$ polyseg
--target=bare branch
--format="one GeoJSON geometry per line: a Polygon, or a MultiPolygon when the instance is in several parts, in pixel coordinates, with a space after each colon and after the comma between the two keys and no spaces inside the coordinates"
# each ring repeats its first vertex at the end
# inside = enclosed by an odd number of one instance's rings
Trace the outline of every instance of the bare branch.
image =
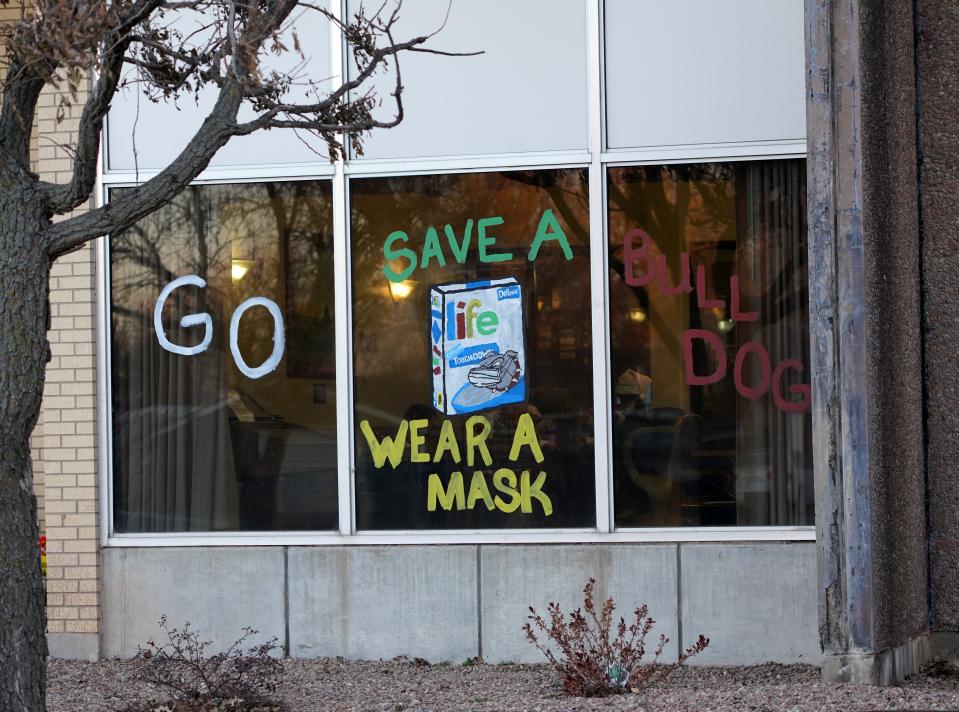
{"type": "MultiPolygon", "coordinates": [[[[113,26],[126,28],[123,35],[111,35],[102,56],[101,75],[83,113],[73,179],[65,186],[47,186],[49,205],[56,211],[67,212],[84,200],[92,190],[99,144],[99,127],[118,88],[130,81],[120,79],[124,63],[141,68],[151,100],[176,98],[182,91],[196,92],[208,85],[219,87],[216,105],[185,149],[157,176],[94,211],[51,226],[47,232],[48,250],[53,257],[74,249],[94,236],[122,230],[170,200],[201,172],[230,137],[273,128],[309,132],[325,140],[332,160],[339,155],[343,135],[347,135],[356,151],[362,152],[361,137],[371,129],[396,127],[404,118],[402,73],[399,54],[410,51],[449,56],[471,56],[479,53],[458,53],[433,50],[424,45],[436,32],[397,43],[393,37],[400,6],[398,1],[388,17],[366,17],[360,10],[348,24],[327,11],[304,0],[138,0],[139,22],[131,24],[127,16],[112,16],[113,26]],[[283,99],[294,84],[294,74],[264,71],[262,54],[289,51],[279,37],[295,7],[315,10],[340,26],[351,49],[357,72],[331,90],[321,89],[319,80],[306,81],[307,100],[299,103],[283,99]],[[381,70],[390,68],[396,73],[392,96],[396,111],[391,119],[377,119],[372,115],[377,102],[370,90],[356,95],[381,70]],[[163,23],[164,12],[214,12],[214,19],[201,23],[201,29],[185,35],[163,23]],[[258,113],[251,121],[237,123],[238,110],[245,101],[258,113]]],[[[302,53],[294,36],[295,51],[302,53]]]]}
{"type": "Polygon", "coordinates": [[[49,207],[55,213],[65,213],[71,211],[88,199],[95,185],[102,122],[109,109],[111,100],[115,93],[121,76],[124,55],[127,46],[124,42],[115,45],[106,59],[104,66],[81,115],[71,180],[65,185],[45,185],[49,207]]]}
{"type": "MultiPolygon", "coordinates": [[[[123,229],[162,206],[199,175],[215,154],[236,132],[236,117],[243,100],[243,86],[235,79],[230,79],[221,88],[215,105],[200,128],[180,154],[159,174],[142,185],[101,207],[84,214],[53,225],[47,230],[46,241],[50,255],[55,257],[75,249],[93,237],[123,229]]],[[[234,77],[246,76],[251,70],[250,63],[255,60],[255,50],[270,34],[271,28],[279,27],[296,5],[296,0],[281,1],[274,5],[271,15],[259,15],[249,20],[239,43],[247,42],[250,51],[236,53],[231,57],[234,77]]]]}

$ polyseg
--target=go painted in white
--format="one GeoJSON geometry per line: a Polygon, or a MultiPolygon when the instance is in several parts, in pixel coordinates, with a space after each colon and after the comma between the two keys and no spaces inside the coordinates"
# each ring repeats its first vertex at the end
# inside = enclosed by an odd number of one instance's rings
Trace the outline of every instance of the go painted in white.
{"type": "MultiPolygon", "coordinates": [[[[274,371],[278,366],[285,350],[284,325],[283,318],[277,303],[265,297],[251,297],[240,304],[234,311],[230,321],[229,338],[230,351],[239,370],[250,379],[258,379],[274,371]],[[260,366],[250,367],[245,361],[239,349],[238,338],[240,321],[244,313],[255,306],[265,307],[274,320],[273,350],[270,355],[260,366]]],[[[184,315],[180,321],[180,326],[186,328],[203,325],[204,329],[204,337],[200,343],[191,347],[174,344],[165,334],[162,322],[162,313],[165,302],[176,289],[183,286],[194,286],[202,289],[206,287],[206,280],[196,275],[185,275],[172,281],[161,291],[154,308],[154,327],[160,346],[167,351],[180,355],[191,356],[204,352],[212,342],[213,328],[213,318],[207,313],[184,315]]]]}

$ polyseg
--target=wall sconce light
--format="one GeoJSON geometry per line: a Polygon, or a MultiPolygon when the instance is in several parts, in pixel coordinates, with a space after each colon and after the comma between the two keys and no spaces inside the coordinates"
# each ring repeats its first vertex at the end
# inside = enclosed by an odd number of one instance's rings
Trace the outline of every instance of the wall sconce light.
{"type": "Polygon", "coordinates": [[[389,285],[390,293],[394,301],[401,300],[405,300],[412,292],[415,286],[415,281],[410,280],[399,282],[390,282],[389,285]]]}
{"type": "Polygon", "coordinates": [[[238,282],[243,279],[243,278],[254,265],[254,261],[250,260],[241,260],[235,259],[231,261],[231,277],[233,282],[238,282]]]}

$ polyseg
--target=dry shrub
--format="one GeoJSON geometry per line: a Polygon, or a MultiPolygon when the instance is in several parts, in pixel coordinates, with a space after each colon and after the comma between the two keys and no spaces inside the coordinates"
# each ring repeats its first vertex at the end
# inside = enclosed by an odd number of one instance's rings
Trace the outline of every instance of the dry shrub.
{"type": "Polygon", "coordinates": [[[283,671],[282,662],[272,655],[278,648],[276,637],[264,643],[248,646],[247,641],[259,632],[251,628],[244,628],[241,636],[225,651],[212,655],[207,654],[211,641],[202,640],[188,621],[182,628],[170,627],[165,615],[158,622],[167,640],[160,643],[151,640],[138,649],[137,660],[140,665],[140,678],[144,681],[167,690],[173,696],[168,700],[134,704],[125,708],[122,712],[287,712],[287,705],[268,698],[275,689],[275,679],[283,671]]]}
{"type": "Polygon", "coordinates": [[[646,653],[646,638],[655,624],[645,605],[635,609],[633,622],[628,624],[622,616],[613,631],[615,604],[612,597],[607,598],[598,614],[593,600],[595,579],[590,578],[583,590],[584,606],[571,612],[568,621],[555,601],[548,604],[548,624],[531,606],[529,618],[523,629],[530,643],[543,653],[552,667],[562,676],[564,689],[568,694],[578,696],[601,696],[630,691],[637,692],[655,682],[662,682],[671,672],[708,646],[709,640],[702,635],[672,663],[662,664],[659,659],[669,638],[661,634],[649,664],[640,665],[646,653]],[[540,641],[537,630],[555,644],[561,656],[557,658],[547,644],[540,641]]]}

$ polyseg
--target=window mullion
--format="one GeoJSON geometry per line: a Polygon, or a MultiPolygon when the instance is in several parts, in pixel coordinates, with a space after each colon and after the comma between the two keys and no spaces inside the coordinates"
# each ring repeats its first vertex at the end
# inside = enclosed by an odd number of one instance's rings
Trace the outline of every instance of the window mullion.
{"type": "MultiPolygon", "coordinates": [[[[352,333],[348,211],[347,204],[347,182],[343,152],[335,162],[333,189],[334,279],[336,378],[336,416],[338,519],[340,535],[349,536],[355,531],[353,498],[352,395],[353,373],[351,351],[351,337],[352,333]]],[[[343,38],[341,29],[336,22],[331,22],[331,66],[332,82],[335,86],[345,75],[343,38]]],[[[330,9],[336,18],[342,17],[342,0],[331,0],[330,9]]]]}
{"type": "Polygon", "coordinates": [[[591,278],[591,318],[593,369],[593,410],[594,418],[596,525],[599,532],[612,532],[612,502],[609,413],[609,372],[605,219],[605,185],[602,161],[603,143],[601,13],[601,0],[588,0],[587,41],[589,68],[589,108],[590,114],[589,221],[591,278]]]}

